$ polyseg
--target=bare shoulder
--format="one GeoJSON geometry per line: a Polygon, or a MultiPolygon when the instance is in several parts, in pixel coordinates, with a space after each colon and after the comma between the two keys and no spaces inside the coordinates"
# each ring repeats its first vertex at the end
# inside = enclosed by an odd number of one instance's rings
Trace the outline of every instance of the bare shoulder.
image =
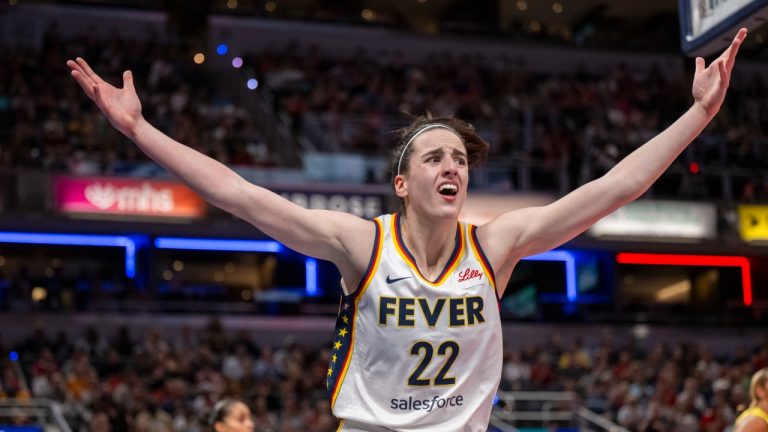
{"type": "Polygon", "coordinates": [[[765,420],[755,416],[747,416],[734,430],[734,432],[768,432],[768,424],[765,420]]]}
{"type": "Polygon", "coordinates": [[[538,217],[541,207],[529,207],[505,213],[478,227],[477,232],[478,240],[493,268],[499,268],[506,262],[524,257],[527,253],[522,242],[526,226],[538,217]]]}
{"type": "Polygon", "coordinates": [[[371,261],[371,257],[376,251],[376,243],[381,234],[375,220],[365,220],[349,215],[349,218],[341,217],[337,220],[344,256],[334,260],[342,276],[342,289],[346,294],[350,293],[349,289],[357,286],[365,273],[371,261]]]}
{"type": "Polygon", "coordinates": [[[363,264],[362,271],[367,264],[374,247],[378,231],[378,224],[373,220],[365,220],[349,214],[338,215],[336,222],[339,235],[342,238],[343,246],[347,256],[356,263],[363,264]]]}

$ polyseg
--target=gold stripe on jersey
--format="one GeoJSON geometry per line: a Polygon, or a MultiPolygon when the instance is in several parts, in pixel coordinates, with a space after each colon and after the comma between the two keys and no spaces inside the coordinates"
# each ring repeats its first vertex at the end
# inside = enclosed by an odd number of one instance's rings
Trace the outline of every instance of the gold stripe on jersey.
{"type": "Polygon", "coordinates": [[[479,242],[476,235],[477,226],[472,225],[468,225],[468,229],[470,234],[471,249],[472,248],[475,257],[481,265],[494,290],[496,289],[495,275],[490,264],[482,250],[479,245],[479,242]]]}
{"type": "MultiPolygon", "coordinates": [[[[383,243],[383,239],[385,235],[382,222],[377,218],[373,220],[376,228],[375,243],[366,273],[362,279],[355,293],[352,307],[351,328],[349,335],[347,351],[341,371],[338,375],[335,383],[331,398],[331,409],[333,409],[347,373],[354,352],[355,334],[355,326],[359,303],[375,274],[380,262],[383,243]]],[[[342,300],[342,304],[346,304],[346,298],[342,300]]]]}
{"type": "Polygon", "coordinates": [[[464,242],[464,232],[461,224],[457,223],[456,245],[450,259],[441,273],[434,282],[429,280],[423,276],[410,252],[407,248],[401,236],[399,223],[400,217],[400,213],[395,213],[391,219],[392,236],[395,249],[403,260],[414,272],[420,280],[433,287],[441,285],[452,273],[457,266],[463,256],[465,247],[464,242]]]}

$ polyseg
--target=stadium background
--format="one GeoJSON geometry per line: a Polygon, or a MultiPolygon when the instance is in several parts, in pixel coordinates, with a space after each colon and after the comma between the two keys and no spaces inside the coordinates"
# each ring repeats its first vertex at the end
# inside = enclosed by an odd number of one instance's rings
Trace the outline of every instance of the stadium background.
{"type": "MultiPolygon", "coordinates": [[[[693,62],[680,53],[677,2],[501,0],[497,2],[446,0],[314,2],[308,1],[43,2],[3,0],[0,13],[0,429],[12,431],[60,430],[61,419],[73,430],[202,431],[209,407],[222,396],[236,396],[250,403],[258,430],[336,430],[325,396],[324,379],[339,293],[338,275],[330,264],[305,258],[264,237],[257,230],[209,206],[173,180],[110,127],[69,77],[64,60],[81,55],[114,84],[125,68],[133,69],[147,119],[171,136],[231,166],[251,181],[268,187],[303,205],[349,211],[365,218],[393,210],[386,164],[392,129],[407,123],[405,112],[455,115],[474,124],[492,146],[487,166],[474,171],[465,219],[479,222],[503,210],[547,203],[611,168],[615,162],[675,119],[688,105],[693,62]]],[[[492,427],[502,430],[614,430],[606,420],[632,430],[725,431],[747,399],[746,383],[753,370],[768,366],[766,242],[768,235],[765,32],[753,27],[737,63],[729,95],[718,117],[639,203],[630,205],[563,247],[519,264],[503,301],[506,365],[492,427]]]]}

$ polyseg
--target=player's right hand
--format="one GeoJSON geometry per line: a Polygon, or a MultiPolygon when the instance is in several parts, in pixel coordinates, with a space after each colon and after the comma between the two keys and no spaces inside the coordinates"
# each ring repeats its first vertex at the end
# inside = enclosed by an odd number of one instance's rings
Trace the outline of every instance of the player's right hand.
{"type": "Polygon", "coordinates": [[[94,100],[100,110],[114,127],[129,138],[133,137],[136,126],[143,119],[141,113],[142,107],[134,87],[132,73],[126,70],[123,74],[123,88],[117,88],[108,83],[95,73],[84,59],[79,57],[75,60],[66,61],[71,70],[71,74],[90,99],[94,100]]]}

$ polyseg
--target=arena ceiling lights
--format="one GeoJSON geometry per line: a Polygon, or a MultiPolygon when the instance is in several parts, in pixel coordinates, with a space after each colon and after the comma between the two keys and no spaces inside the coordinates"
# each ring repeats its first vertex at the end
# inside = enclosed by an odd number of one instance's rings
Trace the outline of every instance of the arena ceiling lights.
{"type": "Polygon", "coordinates": [[[698,255],[655,254],[647,253],[630,253],[625,252],[617,254],[616,259],[617,263],[622,264],[655,265],[686,266],[719,267],[736,267],[741,269],[742,279],[743,304],[749,307],[752,303],[752,286],[749,260],[743,256],[698,255]]]}

